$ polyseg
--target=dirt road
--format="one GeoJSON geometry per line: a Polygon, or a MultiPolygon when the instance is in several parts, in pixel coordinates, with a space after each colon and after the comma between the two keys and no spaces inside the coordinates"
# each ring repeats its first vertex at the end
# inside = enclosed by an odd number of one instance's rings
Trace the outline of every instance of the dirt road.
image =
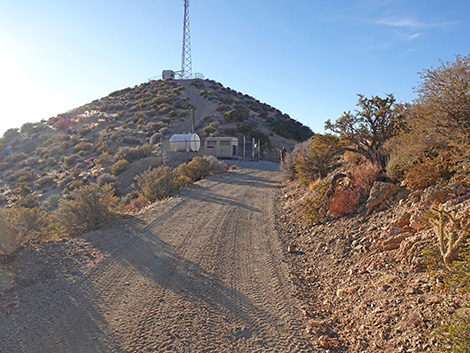
{"type": "Polygon", "coordinates": [[[288,279],[288,269],[283,256],[282,247],[273,225],[273,201],[279,182],[278,165],[264,162],[243,165],[235,171],[211,177],[185,189],[181,195],[152,206],[136,217],[128,217],[109,226],[76,239],[27,248],[6,266],[17,274],[11,288],[0,296],[0,352],[265,352],[312,352],[304,336],[305,327],[295,300],[290,294],[292,289],[288,279]]]}

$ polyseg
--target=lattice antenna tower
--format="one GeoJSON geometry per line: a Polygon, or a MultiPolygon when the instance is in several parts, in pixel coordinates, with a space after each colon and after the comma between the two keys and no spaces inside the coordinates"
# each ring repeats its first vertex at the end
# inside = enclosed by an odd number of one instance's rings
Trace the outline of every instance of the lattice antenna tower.
{"type": "Polygon", "coordinates": [[[192,70],[191,47],[190,32],[189,9],[189,0],[184,0],[184,12],[183,35],[182,53],[181,72],[180,74],[182,79],[192,79],[192,70]]]}

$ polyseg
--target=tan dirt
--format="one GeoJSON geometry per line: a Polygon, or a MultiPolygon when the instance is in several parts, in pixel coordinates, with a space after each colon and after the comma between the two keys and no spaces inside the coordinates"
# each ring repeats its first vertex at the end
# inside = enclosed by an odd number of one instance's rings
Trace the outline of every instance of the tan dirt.
{"type": "Polygon", "coordinates": [[[13,276],[12,286],[0,295],[0,352],[299,352],[314,352],[306,337],[304,318],[299,315],[299,302],[292,296],[293,286],[289,280],[289,268],[284,259],[282,245],[274,226],[273,204],[281,179],[278,164],[260,162],[249,164],[241,163],[236,171],[214,176],[186,188],[181,195],[153,205],[135,216],[123,218],[106,227],[74,239],[29,246],[3,264],[13,276]]]}

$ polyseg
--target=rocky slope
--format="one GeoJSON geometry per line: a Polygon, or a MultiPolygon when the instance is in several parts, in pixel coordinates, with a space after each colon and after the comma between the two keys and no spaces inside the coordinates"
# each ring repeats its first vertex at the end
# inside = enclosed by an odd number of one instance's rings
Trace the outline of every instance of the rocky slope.
{"type": "Polygon", "coordinates": [[[370,200],[370,205],[376,205],[368,216],[359,213],[341,218],[329,218],[317,225],[307,227],[303,214],[305,189],[301,188],[295,180],[286,184],[279,195],[277,207],[278,229],[284,241],[288,260],[291,264],[292,279],[296,285],[296,295],[304,301],[303,314],[310,322],[306,329],[318,349],[333,352],[420,352],[433,350],[436,342],[432,332],[436,325],[436,312],[448,316],[463,307],[464,299],[450,292],[444,294],[433,289],[436,277],[430,278],[423,263],[422,249],[437,249],[434,231],[423,223],[423,216],[431,201],[438,200],[453,208],[459,214],[470,214],[470,192],[455,184],[443,189],[430,188],[416,193],[397,192],[386,197],[376,196],[376,200],[370,200]]]}

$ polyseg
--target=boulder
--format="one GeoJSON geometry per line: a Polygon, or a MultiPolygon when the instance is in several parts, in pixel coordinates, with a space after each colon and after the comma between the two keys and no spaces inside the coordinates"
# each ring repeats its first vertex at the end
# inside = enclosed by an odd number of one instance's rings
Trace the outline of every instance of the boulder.
{"type": "Polygon", "coordinates": [[[376,181],[373,185],[371,189],[369,197],[366,203],[366,217],[370,214],[374,208],[382,204],[384,200],[392,196],[398,192],[399,188],[397,185],[390,183],[386,182],[376,181]]]}

